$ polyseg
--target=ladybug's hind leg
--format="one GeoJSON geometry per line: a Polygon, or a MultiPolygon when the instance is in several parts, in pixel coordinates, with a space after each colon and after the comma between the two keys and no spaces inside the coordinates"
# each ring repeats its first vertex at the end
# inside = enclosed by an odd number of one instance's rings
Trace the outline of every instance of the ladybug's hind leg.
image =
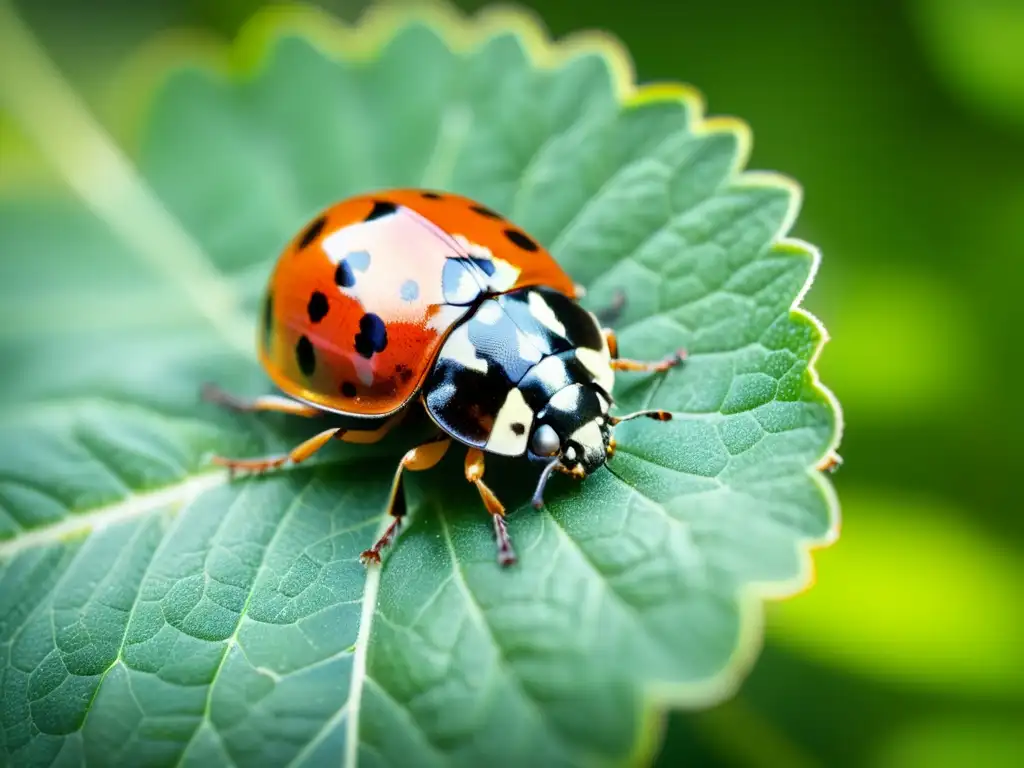
{"type": "Polygon", "coordinates": [[[388,504],[388,513],[393,519],[388,527],[371,548],[361,554],[360,559],[365,565],[371,562],[380,563],[380,552],[393,541],[407,512],[403,481],[404,471],[419,471],[432,468],[441,461],[450,445],[451,439],[445,436],[440,436],[407,452],[400,461],[393,481],[388,504]]]}
{"type": "Polygon", "coordinates": [[[323,431],[305,441],[289,452],[275,456],[255,459],[231,459],[218,456],[214,456],[212,460],[214,464],[226,467],[234,474],[238,470],[259,473],[278,468],[288,463],[297,464],[307,459],[331,440],[345,433],[341,428],[332,428],[323,431]]]}
{"type": "Polygon", "coordinates": [[[485,460],[484,453],[476,448],[470,448],[467,453],[465,463],[465,478],[477,487],[487,512],[491,515],[498,549],[498,560],[500,565],[507,566],[516,563],[516,557],[507,531],[507,527],[504,519],[505,509],[501,502],[484,482],[485,460]]]}
{"type": "Polygon", "coordinates": [[[232,410],[246,412],[258,412],[262,411],[277,412],[306,417],[314,417],[322,415],[323,411],[317,408],[280,395],[266,395],[248,399],[242,398],[225,391],[213,384],[208,383],[203,386],[201,394],[204,400],[223,406],[232,410]]]}

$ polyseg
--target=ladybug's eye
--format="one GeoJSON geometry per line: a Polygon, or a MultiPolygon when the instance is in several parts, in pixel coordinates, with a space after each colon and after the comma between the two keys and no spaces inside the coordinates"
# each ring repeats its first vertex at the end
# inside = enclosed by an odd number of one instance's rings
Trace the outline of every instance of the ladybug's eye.
{"type": "Polygon", "coordinates": [[[560,446],[560,440],[554,429],[549,425],[544,424],[534,431],[531,443],[531,449],[536,455],[543,456],[552,456],[558,453],[560,446]]]}

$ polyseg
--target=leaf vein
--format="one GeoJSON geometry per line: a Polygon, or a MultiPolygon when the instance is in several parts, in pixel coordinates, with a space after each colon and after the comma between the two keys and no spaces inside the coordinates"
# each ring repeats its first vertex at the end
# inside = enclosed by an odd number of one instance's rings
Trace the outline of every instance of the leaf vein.
{"type": "Polygon", "coordinates": [[[225,475],[219,471],[195,475],[181,482],[153,491],[142,493],[131,493],[116,502],[65,518],[59,522],[35,528],[20,536],[0,541],[0,560],[7,559],[26,549],[49,545],[101,530],[107,527],[151,513],[165,507],[181,508],[205,492],[223,483],[225,475]]]}
{"type": "Polygon", "coordinates": [[[454,581],[465,598],[468,611],[473,621],[485,635],[494,649],[497,666],[504,671],[505,675],[518,691],[541,728],[551,734],[560,747],[564,748],[564,737],[552,728],[544,716],[541,706],[528,690],[524,682],[515,672],[497,635],[487,620],[482,606],[468,585],[451,537],[450,529],[444,511],[438,508],[438,517],[446,545],[450,555],[454,581]]]}
{"type": "MultiPolygon", "coordinates": [[[[204,725],[208,724],[212,732],[223,742],[211,716],[213,696],[217,682],[233,646],[237,644],[239,633],[251,603],[251,600],[264,569],[267,558],[291,517],[300,506],[303,497],[316,480],[314,475],[302,489],[297,492],[280,518],[271,537],[261,553],[260,560],[246,594],[245,600],[237,618],[233,632],[225,641],[224,648],[213,675],[208,685],[207,694],[200,721],[182,751],[176,765],[181,766],[189,747],[204,725]]],[[[241,493],[231,505],[232,509],[245,499],[254,486],[251,481],[244,486],[241,493]]],[[[226,521],[230,513],[230,509],[222,518],[221,525],[226,521]]],[[[204,563],[204,576],[206,571],[204,563]]]]}

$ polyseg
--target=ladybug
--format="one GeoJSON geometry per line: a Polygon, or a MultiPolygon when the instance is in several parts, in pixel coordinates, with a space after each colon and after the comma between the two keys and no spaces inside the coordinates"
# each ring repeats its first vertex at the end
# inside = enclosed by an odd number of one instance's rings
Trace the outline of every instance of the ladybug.
{"type": "Polygon", "coordinates": [[[270,379],[284,394],[244,400],[207,384],[205,398],[237,410],[281,412],[307,418],[333,413],[335,425],[316,434],[286,454],[260,459],[212,459],[233,471],[261,472],[304,460],[334,439],[363,444],[378,441],[415,407],[423,407],[437,431],[434,437],[403,455],[395,474],[387,504],[392,523],[360,560],[379,563],[381,551],[394,539],[406,510],[402,481],[404,472],[430,469],[442,459],[453,440],[466,446],[465,479],[475,485],[492,520],[502,566],[516,562],[501,503],[484,481],[485,454],[524,458],[543,466],[532,503],[540,509],[546,480],[556,471],[581,479],[598,469],[614,452],[613,426],[640,415],[667,422],[670,412],[655,410],[612,416],[614,371],[665,371],[683,360],[681,350],[658,362],[646,363],[618,358],[615,334],[577,302],[583,292],[534,238],[496,212],[464,196],[404,188],[354,197],[327,208],[300,232],[280,255],[263,298],[257,341],[259,358],[270,379]]]}

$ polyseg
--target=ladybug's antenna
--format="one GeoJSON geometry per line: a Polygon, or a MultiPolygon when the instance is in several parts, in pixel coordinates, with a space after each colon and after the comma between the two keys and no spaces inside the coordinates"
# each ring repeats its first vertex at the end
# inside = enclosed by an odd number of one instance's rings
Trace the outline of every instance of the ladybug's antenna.
{"type": "Polygon", "coordinates": [[[543,498],[543,493],[548,480],[553,472],[560,463],[560,458],[555,458],[545,466],[541,474],[534,494],[532,500],[532,504],[535,509],[541,509],[544,503],[543,498]]]}
{"type": "Polygon", "coordinates": [[[673,416],[670,411],[662,410],[644,410],[635,412],[619,417],[609,416],[609,421],[612,426],[616,425],[622,422],[641,417],[645,417],[660,421],[667,421],[671,420],[673,416]]]}

